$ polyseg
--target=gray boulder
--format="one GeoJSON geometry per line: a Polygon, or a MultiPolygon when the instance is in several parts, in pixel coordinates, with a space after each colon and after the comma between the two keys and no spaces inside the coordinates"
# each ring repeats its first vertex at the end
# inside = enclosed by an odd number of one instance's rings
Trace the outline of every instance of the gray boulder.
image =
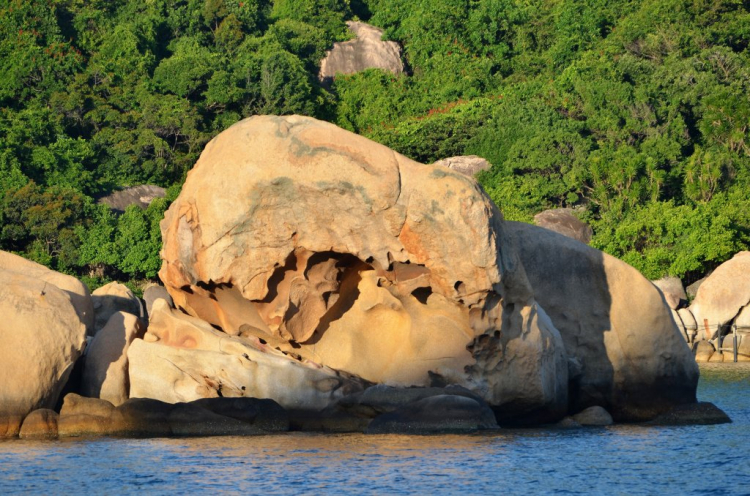
{"type": "Polygon", "coordinates": [[[467,156],[458,156],[446,158],[435,162],[433,165],[443,166],[470,177],[474,176],[481,171],[486,171],[491,168],[491,164],[484,158],[474,155],[467,156]]]}
{"type": "Polygon", "coordinates": [[[608,426],[614,423],[611,415],[603,408],[599,406],[592,406],[572,416],[572,419],[579,424],[583,426],[608,426]]]}

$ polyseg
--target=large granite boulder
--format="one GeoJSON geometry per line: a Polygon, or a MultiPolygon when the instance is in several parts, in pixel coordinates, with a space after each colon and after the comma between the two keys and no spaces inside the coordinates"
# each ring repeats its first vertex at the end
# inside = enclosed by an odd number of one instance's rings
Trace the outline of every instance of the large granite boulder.
{"type": "Polygon", "coordinates": [[[561,334],[568,356],[577,360],[582,367],[571,380],[569,394],[573,412],[596,404],[608,410],[616,421],[637,421],[652,418],[677,404],[694,402],[699,371],[691,354],[657,288],[633,268],[621,261],[562,235],[526,223],[506,222],[506,230],[512,234],[536,298],[561,334]]]}
{"type": "Polygon", "coordinates": [[[31,411],[42,408],[53,408],[73,368],[85,345],[86,326],[73,304],[70,293],[43,279],[0,267],[0,370],[0,435],[14,436],[18,434],[21,420],[31,411]]]}
{"type": "MultiPolygon", "coordinates": [[[[176,305],[195,317],[194,326],[211,339],[246,346],[251,341],[371,382],[400,386],[442,386],[455,383],[477,393],[505,417],[561,417],[567,409],[567,357],[558,331],[536,301],[511,242],[506,239],[501,215],[474,180],[441,167],[418,164],[385,147],[331,125],[310,118],[259,116],[239,122],[209,143],[162,222],[164,261],[160,276],[176,305]]],[[[167,360],[181,355],[180,369],[201,360],[200,370],[220,366],[183,347],[135,341],[130,349],[132,389],[144,377],[167,373],[167,360]],[[159,373],[148,372],[150,359],[165,360],[159,373]],[[152,357],[136,364],[136,354],[152,357]]],[[[160,387],[149,392],[157,397],[165,390],[160,387]]]]}
{"type": "Polygon", "coordinates": [[[484,158],[474,155],[469,155],[467,156],[460,156],[445,158],[434,163],[434,165],[443,166],[470,177],[474,177],[478,172],[490,170],[491,164],[484,158]]]}
{"type": "Polygon", "coordinates": [[[129,381],[127,351],[131,343],[137,338],[142,338],[145,332],[145,327],[139,318],[131,314],[123,312],[117,312],[111,316],[106,326],[96,334],[87,349],[81,387],[81,392],[84,396],[104,399],[117,406],[129,399],[129,381]]]}
{"type": "Polygon", "coordinates": [[[351,74],[373,68],[389,71],[397,75],[404,72],[404,66],[401,57],[401,48],[399,44],[393,41],[382,41],[383,30],[379,28],[360,22],[348,21],[346,26],[355,34],[356,38],[345,42],[337,42],[321,62],[319,78],[324,81],[333,79],[338,74],[351,74]]]}
{"type": "Polygon", "coordinates": [[[566,208],[560,208],[542,211],[534,217],[535,224],[542,227],[566,236],[586,244],[590,243],[593,233],[592,228],[575,216],[572,209],[566,208]]]}
{"type": "Polygon", "coordinates": [[[54,271],[42,265],[14,254],[0,250],[0,269],[20,273],[39,280],[57,287],[68,295],[79,319],[86,327],[88,332],[92,332],[94,325],[94,313],[92,297],[87,286],[74,277],[54,271]]]}
{"type": "Polygon", "coordinates": [[[720,265],[700,286],[690,308],[697,321],[700,329],[706,319],[712,331],[733,321],[744,307],[750,304],[750,251],[744,251],[738,253],[731,259],[720,265]]]}

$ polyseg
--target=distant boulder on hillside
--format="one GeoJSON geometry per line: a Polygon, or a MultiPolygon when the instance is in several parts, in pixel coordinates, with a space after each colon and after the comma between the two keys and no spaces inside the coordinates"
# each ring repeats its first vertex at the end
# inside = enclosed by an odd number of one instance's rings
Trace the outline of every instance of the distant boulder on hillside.
{"type": "Polygon", "coordinates": [[[150,203],[157,198],[162,198],[166,196],[166,190],[161,187],[153,185],[140,185],[138,186],[130,187],[113,193],[100,199],[99,202],[105,204],[115,211],[124,212],[128,206],[135,204],[144,209],[147,208],[150,203]]]}
{"type": "Polygon", "coordinates": [[[377,68],[386,70],[398,75],[404,72],[404,67],[401,57],[401,48],[399,44],[393,41],[382,41],[383,30],[361,22],[348,21],[347,26],[356,35],[355,39],[344,42],[334,43],[333,47],[322,61],[319,76],[320,81],[331,81],[338,73],[351,74],[363,71],[370,68],[377,68]]]}

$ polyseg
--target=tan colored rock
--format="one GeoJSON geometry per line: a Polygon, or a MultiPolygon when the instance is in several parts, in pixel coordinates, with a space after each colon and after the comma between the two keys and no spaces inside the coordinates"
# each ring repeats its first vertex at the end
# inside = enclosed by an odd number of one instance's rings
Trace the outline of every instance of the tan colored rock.
{"type": "Polygon", "coordinates": [[[474,155],[470,155],[468,156],[461,156],[451,157],[437,161],[433,165],[446,167],[460,173],[470,177],[473,177],[481,171],[485,171],[490,170],[491,164],[484,158],[474,155]]]}
{"type": "Polygon", "coordinates": [[[69,293],[46,281],[14,271],[0,268],[0,373],[0,419],[16,419],[7,422],[6,432],[16,431],[19,422],[31,411],[41,408],[53,408],[85,344],[86,327],[73,306],[69,293]]]}
{"type": "MultiPolygon", "coordinates": [[[[321,121],[297,116],[282,117],[256,117],[238,123],[209,143],[162,222],[164,263],[159,275],[179,308],[227,333],[266,341],[270,346],[375,383],[405,386],[460,384],[477,393],[497,409],[530,417],[532,410],[562,417],[566,406],[567,362],[558,332],[534,300],[523,269],[511,244],[506,241],[501,215],[474,180],[441,167],[418,164],[385,147],[321,121]]],[[[187,351],[145,343],[138,347],[154,359],[182,355],[181,367],[188,367],[187,351]]]]}
{"type": "Polygon", "coordinates": [[[362,389],[361,383],[320,365],[297,360],[253,338],[230,336],[213,328],[209,324],[170,308],[164,300],[156,300],[149,330],[143,340],[134,340],[128,351],[130,382],[130,396],[136,398],[151,398],[170,403],[187,402],[203,398],[236,397],[270,398],[285,407],[294,408],[321,409],[343,396],[362,389]]]}
{"type": "Polygon", "coordinates": [[[690,308],[700,326],[704,318],[708,320],[710,326],[724,325],[731,322],[739,313],[742,308],[750,304],[750,251],[744,251],[738,253],[731,259],[722,264],[702,283],[690,308]]]}
{"type": "Polygon", "coordinates": [[[110,317],[106,326],[95,335],[87,350],[81,386],[81,393],[88,397],[105,399],[117,407],[129,398],[129,384],[127,350],[134,339],[143,337],[145,329],[139,318],[134,315],[123,312],[117,312],[110,317]]]}
{"type": "Polygon", "coordinates": [[[677,404],[694,402],[699,370],[657,289],[637,271],[623,262],[571,239],[538,227],[518,222],[506,222],[506,231],[512,234],[517,245],[517,250],[538,301],[561,334],[568,355],[578,359],[582,366],[581,374],[571,385],[570,395],[573,411],[593,403],[603,405],[617,421],[649,419],[677,404]]]}
{"type": "Polygon", "coordinates": [[[55,411],[48,409],[39,409],[32,412],[25,418],[19,433],[19,437],[23,439],[54,439],[58,437],[58,429],[57,427],[58,415],[55,411]]]}
{"type": "Polygon", "coordinates": [[[97,332],[103,328],[114,314],[118,312],[126,312],[141,318],[145,317],[143,307],[140,301],[126,285],[113,281],[97,289],[92,293],[92,297],[95,314],[95,328],[97,332]]]}
{"type": "Polygon", "coordinates": [[[587,224],[583,222],[574,215],[574,209],[564,208],[546,210],[534,216],[534,223],[538,226],[553,231],[586,244],[590,243],[593,233],[592,228],[587,224]]]}
{"type": "Polygon", "coordinates": [[[677,310],[681,304],[687,304],[687,297],[681,281],[679,278],[668,276],[652,282],[660,291],[663,295],[668,306],[672,309],[677,310]]]}
{"type": "Polygon", "coordinates": [[[355,34],[356,39],[344,42],[337,42],[322,61],[319,76],[321,80],[333,79],[337,74],[351,74],[373,68],[382,69],[398,75],[404,72],[404,67],[401,58],[401,48],[399,44],[393,41],[382,41],[383,30],[379,28],[360,22],[348,21],[346,26],[355,34]]]}
{"type": "Polygon", "coordinates": [[[57,287],[67,294],[80,320],[86,327],[88,332],[92,332],[94,324],[94,314],[92,298],[87,286],[77,279],[71,276],[54,271],[40,264],[5,251],[0,251],[0,270],[6,270],[20,273],[26,276],[35,278],[57,287]]]}
{"type": "Polygon", "coordinates": [[[709,342],[705,340],[697,341],[694,347],[695,358],[696,362],[702,363],[709,362],[712,356],[715,352],[714,346],[709,342]]]}

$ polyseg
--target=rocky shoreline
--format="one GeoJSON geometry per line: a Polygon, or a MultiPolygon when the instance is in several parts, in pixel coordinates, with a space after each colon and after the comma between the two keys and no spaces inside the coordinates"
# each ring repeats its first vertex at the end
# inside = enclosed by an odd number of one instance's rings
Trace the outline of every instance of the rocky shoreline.
{"type": "Polygon", "coordinates": [[[473,179],[440,165],[421,165],[359,136],[310,118],[261,116],[241,121],[208,144],[161,224],[163,239],[161,285],[145,289],[143,301],[115,282],[90,293],[79,281],[8,253],[0,253],[0,308],[5,316],[0,344],[0,437],[256,435],[294,430],[334,432],[415,433],[476,432],[510,426],[554,425],[563,428],[619,422],[710,423],[730,421],[714,406],[696,402],[698,367],[660,291],[632,267],[582,243],[533,225],[507,222],[473,179]]]}

